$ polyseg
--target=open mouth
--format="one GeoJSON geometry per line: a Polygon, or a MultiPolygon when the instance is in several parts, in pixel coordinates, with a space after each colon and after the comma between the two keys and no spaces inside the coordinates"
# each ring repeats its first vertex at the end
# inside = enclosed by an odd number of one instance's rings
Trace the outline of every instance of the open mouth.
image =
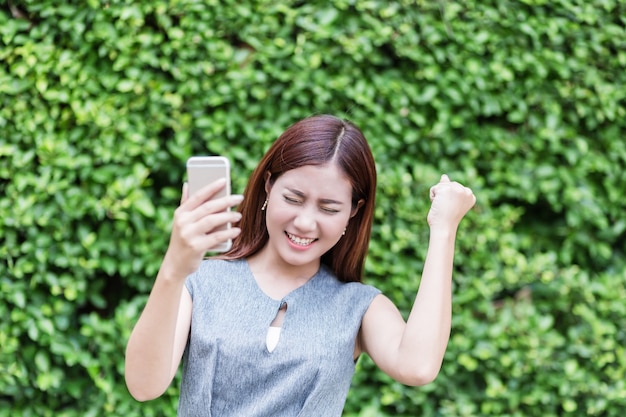
{"type": "Polygon", "coordinates": [[[285,232],[289,240],[296,245],[301,246],[307,246],[313,243],[313,242],[318,239],[310,238],[301,238],[290,233],[289,232],[285,232]]]}

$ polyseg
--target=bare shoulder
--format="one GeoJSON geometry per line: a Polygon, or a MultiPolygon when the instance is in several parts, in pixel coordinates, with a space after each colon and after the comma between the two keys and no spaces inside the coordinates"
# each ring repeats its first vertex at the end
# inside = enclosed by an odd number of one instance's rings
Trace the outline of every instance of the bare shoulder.
{"type": "Polygon", "coordinates": [[[404,330],[405,322],[400,312],[396,306],[388,297],[383,294],[378,294],[372,301],[363,318],[358,343],[359,353],[367,353],[376,362],[379,355],[386,356],[383,352],[394,344],[389,342],[399,341],[404,330]]]}
{"type": "Polygon", "coordinates": [[[363,318],[362,326],[365,331],[373,330],[377,332],[382,330],[378,327],[386,327],[391,324],[400,325],[404,325],[405,322],[398,308],[388,297],[383,294],[378,294],[373,300],[366,312],[363,318]]]}

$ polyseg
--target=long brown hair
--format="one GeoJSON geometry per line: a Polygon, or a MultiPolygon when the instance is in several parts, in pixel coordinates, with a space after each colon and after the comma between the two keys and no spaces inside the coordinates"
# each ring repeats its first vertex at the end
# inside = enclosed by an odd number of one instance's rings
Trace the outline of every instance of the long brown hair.
{"type": "Polygon", "coordinates": [[[361,281],[363,270],[371,233],[375,200],[376,180],[375,163],[370,149],[360,129],[348,121],[329,115],[316,115],[301,120],[290,126],[272,145],[265,154],[252,174],[244,192],[245,198],[237,209],[243,214],[239,226],[242,232],[233,242],[232,249],[221,257],[227,259],[236,259],[248,257],[260,251],[269,240],[264,213],[261,209],[266,198],[265,183],[268,172],[270,181],[274,181],[282,174],[292,169],[308,165],[323,165],[332,161],[343,171],[352,187],[352,208],[356,209],[359,201],[363,202],[361,207],[349,222],[345,234],[336,245],[322,256],[321,262],[329,267],[342,282],[361,281]]]}

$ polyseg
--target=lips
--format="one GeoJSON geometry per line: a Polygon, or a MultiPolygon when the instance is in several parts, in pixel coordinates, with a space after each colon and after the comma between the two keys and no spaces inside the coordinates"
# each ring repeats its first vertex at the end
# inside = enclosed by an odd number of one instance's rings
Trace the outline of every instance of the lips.
{"type": "Polygon", "coordinates": [[[286,234],[289,240],[296,245],[304,247],[309,245],[318,239],[312,238],[302,238],[292,234],[288,232],[286,232],[286,234]]]}

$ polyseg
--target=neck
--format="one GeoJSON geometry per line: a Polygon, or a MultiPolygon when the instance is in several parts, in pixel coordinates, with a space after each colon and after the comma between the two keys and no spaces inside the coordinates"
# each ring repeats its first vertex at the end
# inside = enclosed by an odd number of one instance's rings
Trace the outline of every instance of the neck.
{"type": "Polygon", "coordinates": [[[306,282],[317,273],[320,267],[320,259],[303,265],[295,265],[287,263],[281,258],[272,253],[266,246],[260,251],[248,258],[248,263],[253,266],[258,271],[264,275],[272,276],[275,279],[283,281],[291,281],[306,282]]]}
{"type": "Polygon", "coordinates": [[[258,253],[247,259],[249,267],[257,284],[264,293],[275,300],[279,300],[298,288],[304,285],[318,272],[320,265],[320,259],[315,262],[304,265],[292,265],[285,262],[281,258],[272,255],[271,251],[265,248],[258,253]]]}

